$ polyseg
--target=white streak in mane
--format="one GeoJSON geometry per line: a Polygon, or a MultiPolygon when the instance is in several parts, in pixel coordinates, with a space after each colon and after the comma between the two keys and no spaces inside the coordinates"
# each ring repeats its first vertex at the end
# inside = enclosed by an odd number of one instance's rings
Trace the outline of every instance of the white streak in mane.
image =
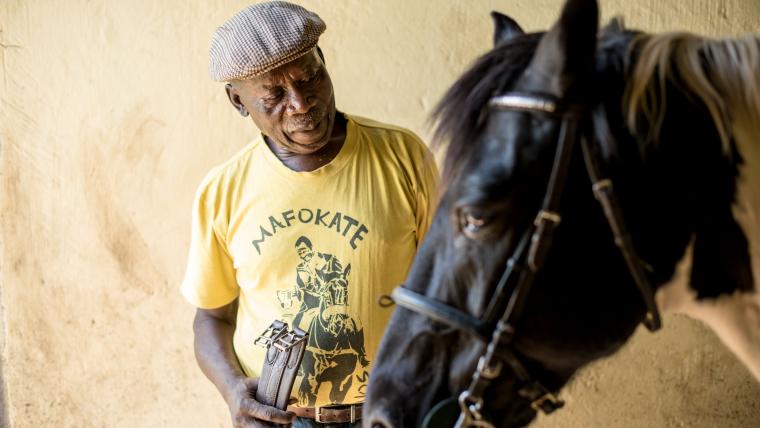
{"type": "Polygon", "coordinates": [[[676,33],[642,37],[636,42],[641,49],[626,92],[625,108],[630,129],[640,129],[643,122],[648,122],[649,141],[656,142],[658,133],[662,125],[666,104],[664,86],[676,75],[680,77],[680,87],[685,93],[702,101],[713,118],[727,156],[731,156],[730,142],[734,142],[743,162],[739,168],[740,175],[737,180],[737,196],[733,208],[734,215],[748,241],[756,292],[720,296],[716,299],[697,301],[695,292],[687,286],[691,268],[691,250],[686,253],[672,281],[658,291],[658,303],[663,310],[686,313],[707,323],[760,381],[760,293],[757,288],[760,275],[760,39],[751,35],[735,39],[712,40],[685,33],[676,33]]]}

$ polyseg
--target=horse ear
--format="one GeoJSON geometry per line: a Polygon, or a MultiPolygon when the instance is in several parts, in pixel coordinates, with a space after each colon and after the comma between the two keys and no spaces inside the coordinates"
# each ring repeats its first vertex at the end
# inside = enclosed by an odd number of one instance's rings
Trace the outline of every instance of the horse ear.
{"type": "Polygon", "coordinates": [[[510,40],[515,37],[525,34],[523,30],[515,20],[508,16],[495,11],[491,11],[491,16],[494,22],[494,36],[493,34],[494,48],[505,42],[510,40]]]}
{"type": "Polygon", "coordinates": [[[619,15],[612,18],[608,24],[603,28],[601,32],[605,34],[621,33],[625,31],[624,18],[619,15]]]}
{"type": "Polygon", "coordinates": [[[598,8],[596,0],[567,0],[559,19],[540,41],[533,58],[523,77],[523,81],[528,85],[525,89],[546,92],[561,97],[576,95],[567,93],[577,86],[578,80],[591,79],[594,68],[598,23],[598,8]]]}

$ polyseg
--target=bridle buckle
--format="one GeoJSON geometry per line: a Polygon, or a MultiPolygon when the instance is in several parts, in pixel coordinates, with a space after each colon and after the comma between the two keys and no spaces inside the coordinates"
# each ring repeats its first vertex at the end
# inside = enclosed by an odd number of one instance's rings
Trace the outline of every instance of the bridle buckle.
{"type": "Polygon", "coordinates": [[[546,221],[552,222],[554,226],[558,226],[561,221],[561,215],[557,212],[541,209],[534,220],[534,226],[541,227],[546,221]]]}
{"type": "Polygon", "coordinates": [[[482,355],[478,360],[477,369],[481,376],[488,379],[495,379],[499,376],[501,372],[502,366],[501,362],[497,361],[496,360],[496,364],[492,364],[486,361],[486,356],[482,355]]]}
{"type": "Polygon", "coordinates": [[[483,400],[482,398],[471,395],[469,391],[465,390],[460,395],[458,399],[461,411],[460,416],[455,425],[455,428],[468,428],[472,427],[485,428],[496,428],[493,424],[484,418],[481,412],[483,405],[483,400]]]}
{"type": "Polygon", "coordinates": [[[545,414],[549,414],[558,409],[564,406],[564,402],[560,399],[552,392],[548,392],[536,399],[531,402],[531,407],[537,412],[542,412],[545,414]]]}

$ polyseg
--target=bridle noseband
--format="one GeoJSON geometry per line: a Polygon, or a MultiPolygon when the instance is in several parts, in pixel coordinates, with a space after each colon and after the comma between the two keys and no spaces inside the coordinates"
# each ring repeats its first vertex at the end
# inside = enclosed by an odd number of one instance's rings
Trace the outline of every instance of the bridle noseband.
{"type": "Polygon", "coordinates": [[[508,364],[521,384],[517,394],[529,401],[533,409],[548,414],[565,404],[553,393],[532,377],[514,350],[515,325],[521,314],[536,275],[542,267],[551,246],[554,231],[561,222],[560,201],[568,173],[573,150],[579,139],[586,168],[592,183],[592,191],[602,207],[613,234],[615,242],[624,258],[630,274],[640,291],[647,309],[643,323],[651,332],[661,328],[660,315],[654,299],[654,292],[627,231],[610,179],[602,177],[599,156],[588,138],[579,138],[579,125],[586,113],[585,105],[567,104],[552,96],[511,92],[491,98],[488,103],[489,109],[519,111],[556,116],[562,120],[553,166],[542,206],[530,228],[526,230],[508,261],[500,278],[493,296],[482,319],[477,318],[439,301],[400,286],[393,291],[392,300],[400,306],[474,335],[488,344],[485,353],[480,357],[470,385],[458,398],[460,414],[455,427],[495,427],[483,414],[484,403],[483,398],[486,387],[501,374],[503,363],[508,364]],[[512,292],[508,297],[506,291],[511,288],[512,292]]]}

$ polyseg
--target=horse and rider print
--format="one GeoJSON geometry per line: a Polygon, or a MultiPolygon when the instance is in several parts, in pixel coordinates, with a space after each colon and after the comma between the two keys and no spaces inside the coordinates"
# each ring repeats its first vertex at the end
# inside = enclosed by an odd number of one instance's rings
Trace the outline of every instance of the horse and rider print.
{"type": "Polygon", "coordinates": [[[350,264],[345,266],[333,255],[316,251],[308,237],[302,236],[295,241],[295,250],[300,260],[296,268],[296,284],[294,288],[278,291],[277,296],[282,309],[290,309],[296,303],[300,305],[293,316],[292,325],[310,333],[301,368],[301,381],[296,390],[299,406],[315,406],[320,390],[329,386],[329,402],[334,403],[344,403],[355,381],[360,383],[358,391],[364,391],[368,381],[367,368],[370,362],[366,357],[364,342],[364,331],[360,320],[350,316],[348,303],[350,264]]]}

